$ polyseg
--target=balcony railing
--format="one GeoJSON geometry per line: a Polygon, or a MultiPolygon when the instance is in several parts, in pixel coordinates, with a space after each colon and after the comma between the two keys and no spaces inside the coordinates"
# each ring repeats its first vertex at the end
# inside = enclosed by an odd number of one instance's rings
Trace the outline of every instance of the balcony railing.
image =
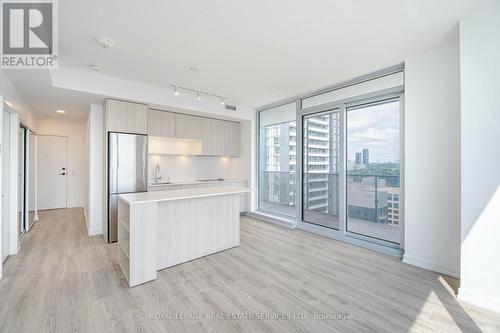
{"type": "MultiPolygon", "coordinates": [[[[392,198],[399,197],[400,177],[396,175],[381,175],[348,173],[346,178],[347,194],[347,213],[348,219],[354,219],[374,223],[393,225],[399,225],[399,215],[389,215],[388,194],[392,194],[392,198]]],[[[296,172],[263,171],[260,178],[259,195],[259,208],[282,215],[291,216],[296,216],[296,172]]],[[[340,206],[339,197],[339,190],[340,182],[338,173],[318,172],[319,171],[304,173],[303,207],[305,212],[315,212],[324,215],[338,218],[340,206]],[[327,191],[318,196],[318,191],[327,191]]]]}
{"type": "Polygon", "coordinates": [[[259,209],[282,215],[294,217],[296,216],[295,206],[296,204],[295,200],[296,186],[296,172],[266,171],[262,171],[260,175],[259,194],[259,209]]]}
{"type": "Polygon", "coordinates": [[[347,194],[347,231],[396,243],[400,243],[399,215],[389,214],[389,193],[394,199],[396,194],[399,201],[400,185],[400,179],[399,175],[379,175],[348,173],[346,178],[347,194]]]}

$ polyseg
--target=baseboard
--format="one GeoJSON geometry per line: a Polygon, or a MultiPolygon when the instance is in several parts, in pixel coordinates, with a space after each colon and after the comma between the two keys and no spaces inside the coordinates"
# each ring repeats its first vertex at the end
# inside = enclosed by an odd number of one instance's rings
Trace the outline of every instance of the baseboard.
{"type": "Polygon", "coordinates": [[[460,277],[459,269],[446,265],[438,264],[434,262],[423,259],[409,255],[405,253],[402,260],[403,263],[415,266],[443,274],[453,277],[458,278],[460,277]]]}
{"type": "Polygon", "coordinates": [[[283,219],[271,216],[258,212],[248,212],[247,211],[246,216],[252,217],[256,219],[275,224],[280,225],[280,226],[292,229],[294,228],[294,224],[290,221],[283,219]]]}
{"type": "Polygon", "coordinates": [[[457,296],[458,300],[482,307],[495,312],[500,313],[500,300],[491,298],[487,296],[477,294],[463,289],[464,288],[459,288],[458,294],[457,296]]]}

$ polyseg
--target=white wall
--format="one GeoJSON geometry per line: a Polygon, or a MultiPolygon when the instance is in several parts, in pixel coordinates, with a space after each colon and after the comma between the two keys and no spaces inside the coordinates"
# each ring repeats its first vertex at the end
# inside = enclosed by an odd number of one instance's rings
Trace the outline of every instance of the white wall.
{"type": "MultiPolygon", "coordinates": [[[[4,170],[5,163],[3,163],[4,157],[4,148],[0,152],[0,157],[2,158],[2,162],[0,165],[0,176],[1,174],[0,183],[0,192],[2,195],[2,202],[0,206],[0,280],[3,276],[3,261],[6,256],[6,251],[5,247],[9,241],[8,239],[4,239],[4,235],[8,234],[10,225],[7,225],[7,230],[5,230],[4,212],[5,206],[8,206],[8,203],[4,203],[4,192],[6,189],[4,183],[4,170]]],[[[0,128],[4,129],[3,123],[5,122],[3,107],[3,98],[0,94],[0,117],[1,115],[0,124],[0,128]]],[[[0,135],[0,144],[5,144],[4,136],[2,131],[2,135],[0,135]]]]}
{"type": "MultiPolygon", "coordinates": [[[[38,134],[43,135],[55,135],[68,137],[68,186],[67,199],[68,207],[83,207],[84,201],[84,159],[86,127],[85,121],[77,121],[52,118],[42,118],[38,120],[38,134]]],[[[38,188],[38,194],[41,195],[49,189],[38,188]]]]}
{"type": "MultiPolygon", "coordinates": [[[[17,200],[10,200],[8,205],[9,211],[2,215],[2,230],[9,233],[9,239],[8,246],[1,246],[1,239],[0,242],[0,248],[2,253],[0,257],[17,254],[18,250],[17,208],[18,188],[17,176],[18,160],[17,156],[18,150],[18,134],[19,122],[21,121],[36,131],[37,125],[37,120],[25,101],[22,96],[12,84],[3,71],[0,71],[0,92],[1,96],[0,101],[0,109],[9,111],[11,115],[10,120],[11,133],[9,143],[10,158],[9,159],[10,183],[7,189],[1,189],[3,194],[9,196],[9,199],[15,198],[17,200]],[[10,102],[12,107],[5,104],[4,101],[10,102]],[[6,219],[7,215],[10,218],[6,219]],[[5,222],[9,225],[4,225],[5,222]]],[[[4,149],[4,153],[9,150],[4,149]]]]}
{"type": "Polygon", "coordinates": [[[13,104],[13,108],[9,108],[9,111],[13,111],[19,114],[20,121],[24,122],[23,123],[36,131],[37,127],[37,119],[24,100],[22,96],[12,84],[7,77],[3,71],[0,71],[0,93],[3,95],[4,101],[8,101],[13,104]]]}
{"type": "Polygon", "coordinates": [[[154,182],[154,171],[156,164],[160,164],[160,172],[164,180],[170,177],[170,182],[191,181],[199,179],[212,178],[241,179],[247,179],[246,175],[239,167],[241,158],[237,157],[223,157],[201,156],[185,156],[163,155],[150,155],[149,160],[149,183],[154,182]]]}
{"type": "Polygon", "coordinates": [[[461,284],[458,298],[500,312],[500,228],[500,18],[500,2],[496,1],[471,14],[460,21],[461,83],[462,120],[461,124],[462,146],[461,154],[462,160],[461,179],[462,183],[461,256],[461,284]]]}
{"type": "Polygon", "coordinates": [[[103,127],[103,109],[102,105],[91,104],[87,121],[86,165],[85,200],[85,211],[87,228],[89,235],[95,235],[102,234],[103,222],[103,211],[106,200],[103,191],[104,164],[103,157],[104,140],[103,127]]]}
{"type": "MultiPolygon", "coordinates": [[[[10,196],[10,151],[10,115],[7,111],[2,111],[2,129],[1,142],[2,146],[1,155],[2,159],[1,174],[1,189],[2,199],[1,208],[0,247],[1,254],[0,259],[1,263],[10,253],[10,205],[11,201],[10,196]]],[[[0,104],[0,110],[3,108],[0,104]]]]}
{"type": "Polygon", "coordinates": [[[459,49],[458,44],[453,44],[409,58],[405,62],[405,126],[404,130],[405,144],[405,239],[404,262],[453,276],[459,276],[460,232],[460,86],[459,49]]]}

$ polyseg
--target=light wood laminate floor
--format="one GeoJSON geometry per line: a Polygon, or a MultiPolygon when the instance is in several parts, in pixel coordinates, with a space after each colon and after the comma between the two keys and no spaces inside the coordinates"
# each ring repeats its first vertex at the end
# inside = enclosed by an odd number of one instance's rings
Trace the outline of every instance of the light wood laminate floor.
{"type": "MultiPolygon", "coordinates": [[[[456,301],[452,290],[438,274],[404,264],[398,260],[347,244],[298,230],[291,230],[245,217],[241,220],[241,246],[160,271],[157,280],[129,289],[116,261],[116,244],[106,244],[100,236],[88,237],[81,208],[40,212],[40,221],[27,236],[18,255],[9,258],[4,265],[4,278],[0,283],[0,332],[261,332],[350,332],[422,332],[427,331],[500,332],[500,315],[456,301]],[[237,316],[249,315],[262,316],[277,313],[308,315],[335,313],[348,313],[350,318],[325,320],[301,319],[279,320],[166,319],[168,316],[182,313],[218,315],[228,313],[237,316]]],[[[449,279],[454,286],[458,281],[449,279]]]]}

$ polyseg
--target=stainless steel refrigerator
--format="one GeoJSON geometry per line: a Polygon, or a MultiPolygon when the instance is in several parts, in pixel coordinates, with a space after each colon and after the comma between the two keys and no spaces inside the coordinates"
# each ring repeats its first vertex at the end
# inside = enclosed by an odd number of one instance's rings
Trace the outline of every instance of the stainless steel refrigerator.
{"type": "Polygon", "coordinates": [[[148,153],[147,144],[148,140],[146,135],[141,135],[109,132],[108,135],[108,242],[117,242],[117,237],[118,221],[117,202],[119,194],[141,192],[147,191],[147,159],[148,153]]]}

